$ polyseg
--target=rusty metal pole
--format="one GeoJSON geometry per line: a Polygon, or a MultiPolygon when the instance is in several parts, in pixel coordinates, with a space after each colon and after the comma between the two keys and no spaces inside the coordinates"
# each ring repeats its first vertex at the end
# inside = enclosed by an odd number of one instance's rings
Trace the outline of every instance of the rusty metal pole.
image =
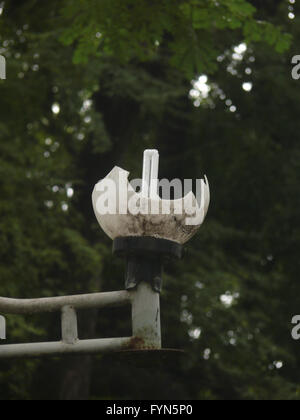
{"type": "Polygon", "coordinates": [[[132,321],[133,335],[139,342],[136,344],[142,349],[162,349],[161,334],[160,307],[160,294],[162,287],[162,272],[164,259],[168,257],[173,257],[181,258],[182,254],[182,246],[172,241],[150,237],[123,237],[114,240],[113,249],[114,254],[119,256],[126,257],[126,266],[125,289],[131,293],[132,309],[132,321]]]}
{"type": "Polygon", "coordinates": [[[141,339],[141,347],[149,349],[161,349],[162,345],[161,338],[160,306],[160,296],[158,292],[154,291],[152,287],[145,282],[142,282],[131,292],[132,296],[132,322],[133,336],[141,339]]]}

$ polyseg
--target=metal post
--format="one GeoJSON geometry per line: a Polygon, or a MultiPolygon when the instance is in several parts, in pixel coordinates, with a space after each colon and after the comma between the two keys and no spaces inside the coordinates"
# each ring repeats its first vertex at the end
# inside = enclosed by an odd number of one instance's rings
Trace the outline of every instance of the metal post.
{"type": "Polygon", "coordinates": [[[2,316],[0,314],[0,340],[5,340],[6,338],[6,319],[2,316]]]}
{"type": "Polygon", "coordinates": [[[78,340],[78,333],[77,316],[76,311],[73,307],[69,306],[66,306],[62,308],[62,313],[61,317],[62,323],[62,339],[64,343],[69,344],[75,344],[78,340]]]}
{"type": "Polygon", "coordinates": [[[160,306],[160,297],[159,293],[155,292],[151,286],[151,285],[142,281],[132,293],[132,320],[133,336],[138,337],[142,340],[145,348],[160,349],[162,344],[161,341],[160,306]]]}
{"type": "Polygon", "coordinates": [[[162,349],[161,334],[160,307],[160,294],[162,286],[162,272],[163,262],[166,257],[172,257],[181,258],[182,254],[182,246],[172,241],[150,237],[122,237],[114,240],[113,251],[116,255],[126,257],[126,270],[125,287],[131,293],[132,309],[132,318],[133,336],[139,340],[139,347],[145,349],[162,349]]]}

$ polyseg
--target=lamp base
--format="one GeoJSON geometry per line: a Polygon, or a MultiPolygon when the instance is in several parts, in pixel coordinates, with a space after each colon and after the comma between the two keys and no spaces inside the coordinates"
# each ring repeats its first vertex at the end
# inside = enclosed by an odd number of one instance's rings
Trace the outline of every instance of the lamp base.
{"type": "Polygon", "coordinates": [[[127,265],[125,283],[126,290],[130,290],[135,289],[140,282],[144,281],[152,285],[153,291],[160,293],[162,286],[162,271],[163,261],[167,258],[182,258],[183,248],[180,244],[169,240],[144,236],[146,237],[124,237],[116,238],[113,243],[113,254],[122,257],[126,257],[127,261],[127,265]]]}

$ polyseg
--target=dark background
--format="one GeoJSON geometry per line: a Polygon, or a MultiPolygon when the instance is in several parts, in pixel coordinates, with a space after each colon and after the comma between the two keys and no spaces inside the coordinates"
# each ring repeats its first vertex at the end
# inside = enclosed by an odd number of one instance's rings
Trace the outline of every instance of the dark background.
{"type": "MultiPolygon", "coordinates": [[[[253,1],[256,11],[245,0],[203,1],[135,0],[0,1],[0,51],[7,59],[7,79],[0,81],[0,296],[25,298],[117,290],[123,287],[124,263],[111,256],[111,242],[98,227],[91,205],[91,193],[95,183],[117,165],[129,170],[133,179],[141,175],[143,149],[156,147],[160,153],[160,178],[196,178],[208,174],[212,199],[207,219],[198,234],[188,243],[185,260],[167,265],[162,296],[163,343],[165,347],[185,349],[187,356],[155,368],[150,359],[143,364],[99,356],[42,360],[5,361],[0,363],[0,400],[75,399],[248,399],[300,399],[300,360],[299,343],[291,339],[291,318],[300,312],[299,257],[300,243],[299,210],[300,203],[299,82],[291,78],[291,56],[300,53],[298,4],[287,1],[253,1]],[[207,75],[211,93],[205,98],[198,92],[189,93],[200,75],[207,75]],[[240,54],[234,47],[246,42],[247,49],[240,54]],[[244,82],[252,83],[250,92],[243,89],[244,82]]],[[[59,315],[29,317],[7,316],[7,343],[58,340],[60,332],[59,315]]],[[[130,330],[130,315],[126,309],[80,313],[80,338],[94,338],[127,335],[130,330]]]]}

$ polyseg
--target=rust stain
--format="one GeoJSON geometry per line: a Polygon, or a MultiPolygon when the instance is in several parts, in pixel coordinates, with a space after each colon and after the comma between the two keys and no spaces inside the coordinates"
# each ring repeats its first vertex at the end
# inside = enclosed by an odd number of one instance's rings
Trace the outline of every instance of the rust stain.
{"type": "Polygon", "coordinates": [[[134,349],[144,349],[146,347],[143,339],[139,337],[133,337],[130,341],[130,343],[129,348],[134,349]]]}
{"type": "Polygon", "coordinates": [[[159,348],[155,345],[152,345],[148,343],[145,343],[145,341],[143,338],[139,337],[135,337],[131,338],[128,348],[130,350],[152,350],[157,349],[159,348]]]}

